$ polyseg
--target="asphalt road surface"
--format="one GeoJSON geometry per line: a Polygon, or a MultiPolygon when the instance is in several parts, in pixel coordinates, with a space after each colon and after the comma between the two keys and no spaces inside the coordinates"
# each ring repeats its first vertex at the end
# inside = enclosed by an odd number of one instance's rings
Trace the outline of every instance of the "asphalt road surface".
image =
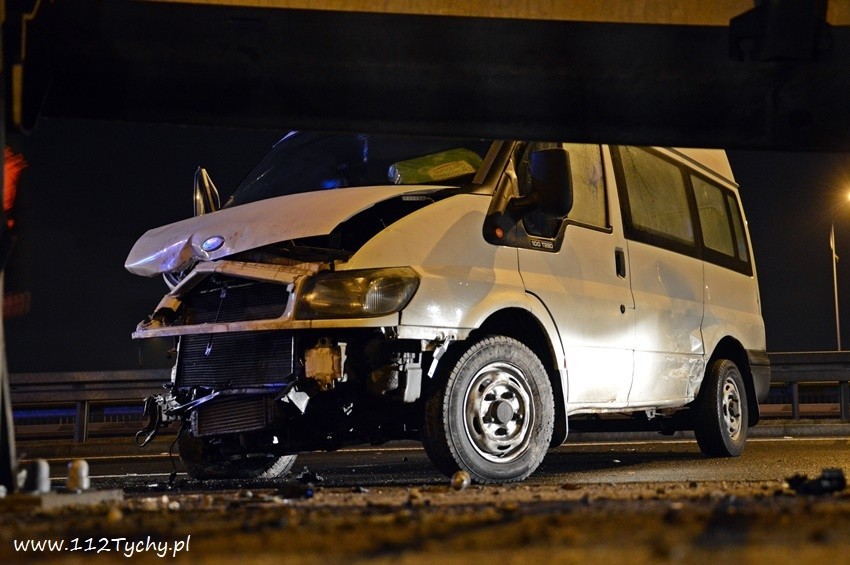
{"type": "MultiPolygon", "coordinates": [[[[578,484],[614,483],[715,481],[780,481],[795,474],[819,474],[823,468],[841,468],[850,472],[850,438],[751,438],[743,455],[737,458],[709,458],[702,455],[695,441],[668,439],[608,442],[590,441],[570,443],[550,452],[541,467],[526,483],[532,485],[557,485],[566,482],[578,484]]],[[[346,487],[377,485],[411,486],[445,484],[448,480],[431,465],[421,447],[416,442],[402,442],[373,447],[359,447],[332,452],[300,454],[295,470],[307,468],[323,477],[325,486],[346,487]]],[[[177,469],[179,478],[185,476],[177,458],[169,455],[167,441],[139,450],[121,448],[122,453],[114,455],[99,455],[98,443],[91,443],[91,454],[85,457],[90,465],[92,479],[117,487],[147,480],[158,481],[177,469]]],[[[43,454],[52,465],[52,475],[56,481],[64,481],[68,458],[54,453],[43,454]]],[[[31,457],[41,451],[22,445],[23,457],[31,457]]],[[[117,442],[113,440],[106,445],[114,448],[117,442]]]]}
{"type": "MultiPolygon", "coordinates": [[[[805,475],[814,485],[825,468],[836,469],[840,477],[850,473],[850,437],[751,439],[741,458],[706,459],[692,440],[572,443],[553,451],[536,474],[522,484],[471,486],[456,491],[432,466],[416,444],[397,444],[299,456],[294,475],[305,473],[315,484],[311,491],[293,477],[285,481],[199,483],[173,470],[166,444],[160,443],[140,454],[108,454],[115,442],[88,445],[94,492],[123,492],[123,500],[54,510],[27,509],[16,500],[0,500],[0,563],[16,563],[35,556],[44,561],[117,562],[160,560],[156,547],[168,547],[169,558],[214,563],[248,562],[255,563],[468,563],[484,559],[501,563],[701,562],[724,559],[756,563],[850,563],[850,489],[833,487],[806,492],[794,486],[794,475],[805,475]],[[21,540],[66,540],[63,551],[22,550],[21,540]],[[93,555],[95,547],[110,548],[106,554],[93,555]],[[67,547],[76,540],[78,552],[69,553],[67,547]]],[[[54,448],[54,484],[61,485],[65,458],[54,448]]],[[[35,453],[45,447],[21,445],[35,453]]]]}

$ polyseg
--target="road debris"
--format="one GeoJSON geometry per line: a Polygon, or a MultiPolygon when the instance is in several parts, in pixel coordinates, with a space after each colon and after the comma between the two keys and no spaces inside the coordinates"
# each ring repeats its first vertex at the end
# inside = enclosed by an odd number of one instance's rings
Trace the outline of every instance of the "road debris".
{"type": "Polygon", "coordinates": [[[451,487],[455,490],[461,490],[465,489],[470,486],[471,482],[471,477],[467,471],[463,470],[459,470],[452,475],[451,482],[451,487]]]}
{"type": "Polygon", "coordinates": [[[48,462],[44,459],[36,459],[26,466],[26,472],[23,491],[36,494],[44,494],[50,492],[50,470],[48,462]]]}
{"type": "Polygon", "coordinates": [[[77,459],[72,461],[68,465],[68,475],[66,483],[66,489],[71,492],[87,490],[90,488],[89,465],[87,461],[83,459],[77,459]]]}
{"type": "Polygon", "coordinates": [[[411,488],[408,492],[408,498],[405,504],[409,507],[419,507],[429,503],[424,497],[420,489],[416,488],[411,488]]]}
{"type": "Polygon", "coordinates": [[[305,465],[302,470],[299,474],[295,476],[296,481],[306,484],[321,485],[325,482],[323,477],[308,469],[305,465]]]}
{"type": "Polygon", "coordinates": [[[312,483],[306,482],[299,482],[291,481],[281,485],[276,489],[275,494],[282,499],[308,499],[314,497],[316,488],[312,483]]]}
{"type": "Polygon", "coordinates": [[[800,494],[817,495],[829,494],[842,491],[846,488],[847,484],[845,475],[842,469],[828,468],[824,468],[819,478],[810,479],[805,475],[797,474],[785,480],[789,488],[800,494]]]}

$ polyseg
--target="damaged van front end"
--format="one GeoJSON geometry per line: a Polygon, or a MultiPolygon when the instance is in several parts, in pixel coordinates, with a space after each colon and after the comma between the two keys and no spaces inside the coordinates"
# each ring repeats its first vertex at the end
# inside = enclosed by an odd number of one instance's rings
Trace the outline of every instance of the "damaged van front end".
{"type": "MultiPolygon", "coordinates": [[[[431,151],[428,162],[413,162],[415,170],[403,170],[411,164],[371,138],[344,137],[341,148],[326,137],[294,137],[297,151],[314,144],[326,152],[329,144],[342,153],[326,171],[328,179],[305,179],[306,190],[239,203],[240,194],[256,188],[291,158],[285,152],[260,164],[222,209],[149,231],[134,245],[125,265],[130,272],[146,276],[163,275],[170,289],[149,317],[137,326],[133,338],[174,338],[177,358],[165,393],[146,400],[150,424],[136,436],[140,445],[149,441],[163,424],[180,421],[178,447],[190,474],[198,478],[244,478],[277,476],[290,468],[298,451],[335,449],[345,445],[417,437],[418,422],[408,407],[421,396],[423,370],[433,370],[439,357],[458,332],[458,327],[401,327],[401,313],[421,288],[422,265],[398,262],[368,261],[369,267],[360,267],[355,255],[391,225],[438,202],[475,191],[469,188],[483,157],[469,150],[431,151]],[[397,185],[361,186],[369,175],[350,182],[354,166],[376,165],[396,176],[397,185]],[[423,184],[423,174],[438,182],[452,179],[452,183],[423,184]]],[[[483,217],[490,198],[471,198],[483,217]]]]}
{"type": "Polygon", "coordinates": [[[256,449],[263,441],[263,431],[279,430],[265,435],[266,452],[329,448],[367,439],[359,435],[360,425],[337,426],[340,419],[355,420],[360,410],[360,386],[378,396],[397,395],[401,401],[411,402],[418,397],[421,378],[421,347],[394,340],[399,320],[398,312],[408,303],[420,283],[417,273],[409,267],[334,272],[328,262],[275,264],[222,260],[200,263],[165,296],[151,316],[138,325],[134,338],[174,337],[177,341],[177,361],[173,369],[170,392],[157,400],[155,421],[184,420],[189,435],[199,438],[248,433],[256,434],[250,441],[256,449]],[[323,407],[307,409],[312,397],[326,400],[323,407]],[[304,426],[304,417],[319,412],[311,424],[304,426]],[[358,390],[346,392],[355,383],[358,390]],[[288,432],[284,442],[280,430],[288,432]]]}

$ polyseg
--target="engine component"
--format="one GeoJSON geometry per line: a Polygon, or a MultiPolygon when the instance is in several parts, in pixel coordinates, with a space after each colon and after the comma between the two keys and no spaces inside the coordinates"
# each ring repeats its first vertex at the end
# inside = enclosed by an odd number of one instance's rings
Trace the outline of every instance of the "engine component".
{"type": "Polygon", "coordinates": [[[337,381],[345,380],[342,371],[344,353],[343,352],[344,344],[334,346],[329,338],[320,338],[316,346],[305,351],[305,377],[315,381],[322,390],[331,390],[337,381]]]}

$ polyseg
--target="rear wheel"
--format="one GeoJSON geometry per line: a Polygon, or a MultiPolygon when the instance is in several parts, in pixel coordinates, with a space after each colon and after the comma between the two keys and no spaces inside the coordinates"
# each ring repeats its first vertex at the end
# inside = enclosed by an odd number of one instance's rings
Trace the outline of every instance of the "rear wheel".
{"type": "Polygon", "coordinates": [[[473,343],[453,365],[446,368],[436,388],[426,401],[423,443],[432,462],[447,476],[461,469],[469,472],[473,480],[483,483],[519,481],[529,476],[541,463],[551,441],[554,419],[554,405],[552,389],[543,364],[529,348],[516,340],[502,336],[492,336],[473,343]]]}
{"type": "Polygon", "coordinates": [[[748,433],[748,412],[746,392],[743,379],[739,369],[735,363],[727,359],[718,359],[711,364],[707,371],[699,393],[693,407],[694,430],[697,441],[704,454],[715,457],[738,456],[744,451],[748,433]]]}
{"type": "Polygon", "coordinates": [[[201,480],[224,479],[272,479],[281,477],[291,470],[295,463],[296,455],[275,456],[271,455],[223,455],[219,446],[214,444],[213,440],[194,436],[184,429],[180,433],[178,437],[178,451],[190,477],[201,480]]]}

